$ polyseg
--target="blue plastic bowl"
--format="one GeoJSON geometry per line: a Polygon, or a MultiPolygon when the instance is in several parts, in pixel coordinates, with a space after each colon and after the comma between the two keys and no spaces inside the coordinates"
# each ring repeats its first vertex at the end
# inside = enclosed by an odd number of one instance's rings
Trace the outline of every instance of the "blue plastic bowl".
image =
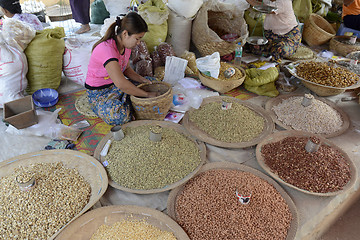
{"type": "Polygon", "coordinates": [[[45,89],[40,89],[33,93],[32,95],[33,101],[36,106],[43,107],[50,107],[55,105],[58,101],[58,97],[59,95],[57,91],[53,89],[49,88],[43,88],[45,89]]]}

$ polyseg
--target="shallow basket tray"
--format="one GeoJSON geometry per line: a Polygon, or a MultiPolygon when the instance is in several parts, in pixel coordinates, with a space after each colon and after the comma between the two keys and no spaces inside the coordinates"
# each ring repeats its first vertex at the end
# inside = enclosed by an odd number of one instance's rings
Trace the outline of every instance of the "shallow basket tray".
{"type": "Polygon", "coordinates": [[[305,193],[312,195],[319,196],[334,196],[345,192],[351,188],[355,184],[357,173],[356,167],[353,162],[346,153],[345,151],[344,151],[329,140],[319,135],[317,135],[306,132],[290,130],[281,131],[274,133],[266,138],[260,143],[256,146],[256,157],[257,161],[262,168],[272,177],[280,183],[299,191],[305,193]],[[322,144],[325,144],[340,151],[348,162],[350,167],[350,171],[351,177],[349,182],[345,185],[343,189],[335,192],[321,193],[313,192],[299,188],[282,180],[277,174],[273,173],[269,167],[267,166],[261,153],[261,150],[263,146],[269,143],[277,142],[287,137],[312,137],[310,136],[316,137],[320,139],[322,144]]]}
{"type": "Polygon", "coordinates": [[[79,217],[92,207],[101,197],[107,189],[108,183],[107,173],[101,164],[94,158],[84,153],[71,150],[46,150],[42,151],[21,155],[0,163],[0,178],[9,175],[16,168],[20,166],[26,166],[37,163],[50,163],[63,162],[64,167],[77,169],[79,172],[91,186],[91,195],[88,204],[76,216],[49,238],[49,240],[53,239],[67,226],[74,220],[79,217]]]}
{"type": "MultiPolygon", "coordinates": [[[[275,98],[270,99],[266,102],[265,106],[266,112],[267,110],[269,114],[275,123],[281,127],[288,130],[295,130],[290,126],[285,124],[278,119],[275,113],[272,109],[273,107],[278,105],[284,100],[286,100],[292,97],[304,97],[304,94],[289,94],[287,95],[280,95],[275,98]]],[[[340,108],[334,103],[328,100],[314,96],[314,98],[320,101],[325,103],[335,110],[339,113],[343,121],[343,125],[337,131],[330,134],[317,134],[319,135],[326,138],[330,138],[338,136],[342,134],[349,128],[350,124],[350,120],[347,114],[340,108]]]]}
{"type": "MultiPolygon", "coordinates": [[[[145,120],[139,120],[137,121],[133,121],[126,124],[122,125],[122,129],[126,129],[128,127],[137,127],[147,125],[158,125],[164,128],[170,128],[186,136],[191,140],[197,145],[200,152],[201,161],[196,169],[180,180],[164,187],[165,188],[143,190],[141,189],[132,189],[124,187],[120,185],[113,181],[109,177],[109,185],[117,189],[128,192],[140,194],[149,194],[162,192],[170,190],[186,182],[192,178],[200,169],[202,165],[206,162],[206,148],[204,143],[198,141],[192,136],[188,133],[184,127],[178,124],[171,122],[167,121],[145,120]]],[[[94,157],[99,160],[104,165],[105,157],[100,157],[100,153],[103,148],[108,140],[114,141],[112,133],[110,132],[102,138],[102,139],[98,144],[94,152],[94,157]]]]}
{"type": "MultiPolygon", "coordinates": [[[[219,169],[236,170],[243,172],[248,172],[266,181],[276,189],[281,195],[284,199],[288,205],[293,217],[291,223],[286,240],[290,240],[294,239],[298,228],[299,221],[298,216],[297,209],[295,204],[291,198],[286,192],[275,180],[256,169],[247,166],[243,164],[227,162],[218,162],[208,163],[204,165],[201,169],[196,175],[211,170],[219,169]]],[[[175,205],[177,196],[181,194],[186,184],[185,184],[176,188],[171,191],[168,198],[167,207],[168,215],[176,221],[177,219],[176,207],[175,205]]]]}
{"type": "Polygon", "coordinates": [[[55,239],[60,240],[89,240],[101,225],[112,225],[115,223],[124,219],[139,220],[144,220],[148,223],[164,231],[172,232],[178,240],[190,240],[190,239],[182,228],[172,219],[167,215],[157,210],[149,208],[131,205],[111,205],[113,206],[102,207],[88,212],[76,220],[63,230],[60,235],[55,239]]]}
{"type": "MultiPolygon", "coordinates": [[[[355,89],[360,87],[360,76],[358,82],[350,86],[346,87],[338,87],[328,86],[312,82],[313,81],[307,80],[297,75],[296,70],[296,66],[302,62],[307,62],[299,60],[286,66],[286,67],[290,74],[297,78],[301,80],[303,85],[320,96],[332,96],[340,94],[346,91],[346,90],[355,89]]],[[[340,67],[342,66],[338,66],[336,67],[340,67]]]]}
{"type": "Polygon", "coordinates": [[[213,97],[209,97],[204,99],[200,107],[212,102],[222,102],[222,100],[231,100],[241,104],[246,107],[254,111],[261,116],[264,120],[264,128],[262,133],[261,133],[255,138],[250,141],[246,142],[235,142],[231,143],[227,142],[223,142],[214,138],[199,128],[192,122],[190,120],[189,114],[197,110],[192,108],[186,112],[183,118],[183,123],[184,127],[188,130],[188,132],[194,136],[198,139],[209,144],[216,146],[227,148],[244,148],[253,146],[260,142],[262,138],[273,132],[274,128],[275,128],[274,123],[270,116],[268,114],[263,108],[253,104],[236,98],[223,96],[215,96],[213,97]]]}
{"type": "MultiPolygon", "coordinates": [[[[360,45],[354,45],[345,43],[339,40],[348,40],[352,37],[346,36],[334,36],[330,41],[330,42],[329,46],[330,50],[335,51],[341,55],[345,57],[350,53],[360,50],[360,45]]],[[[356,39],[357,44],[359,44],[360,43],[360,39],[356,39]]]]}
{"type": "Polygon", "coordinates": [[[137,86],[139,88],[147,92],[152,91],[160,92],[161,94],[160,96],[149,98],[144,98],[138,97],[131,95],[130,97],[132,105],[135,111],[136,120],[163,120],[171,107],[172,101],[173,100],[172,87],[171,85],[165,82],[154,82],[150,83],[143,83],[137,86]]]}
{"type": "Polygon", "coordinates": [[[83,115],[90,118],[97,118],[98,116],[92,110],[88,101],[88,97],[87,93],[84,93],[84,94],[78,97],[75,102],[75,107],[78,112],[83,115]]]}
{"type": "Polygon", "coordinates": [[[232,80],[216,80],[209,78],[205,76],[199,71],[199,78],[202,84],[215,90],[219,92],[220,93],[224,93],[229,91],[235,88],[240,86],[244,81],[246,76],[246,73],[244,69],[240,67],[236,67],[234,66],[232,67],[236,68],[241,71],[242,75],[242,77],[238,79],[232,80]]]}
{"type": "Polygon", "coordinates": [[[315,59],[316,57],[313,51],[309,48],[305,46],[299,45],[299,46],[295,53],[287,58],[290,60],[294,61],[303,60],[315,59]]]}

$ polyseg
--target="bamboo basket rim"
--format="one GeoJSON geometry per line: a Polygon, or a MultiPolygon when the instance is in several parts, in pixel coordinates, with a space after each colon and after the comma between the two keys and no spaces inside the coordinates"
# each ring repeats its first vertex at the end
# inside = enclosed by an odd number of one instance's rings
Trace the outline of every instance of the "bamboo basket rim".
{"type": "MultiPolygon", "coordinates": [[[[298,212],[297,208],[294,202],[288,193],[284,189],[280,184],[270,177],[263,173],[261,171],[243,164],[229,162],[223,161],[225,162],[214,162],[205,164],[201,169],[195,176],[195,177],[200,174],[207,171],[221,169],[238,170],[236,171],[248,172],[258,177],[267,182],[275,188],[283,198],[286,202],[292,214],[292,218],[291,223],[286,240],[291,240],[295,238],[299,223],[299,219],[298,212]]],[[[167,204],[168,215],[176,221],[177,220],[176,207],[175,205],[177,196],[182,193],[183,189],[185,188],[186,184],[184,184],[170,191],[167,204]]]]}
{"type": "Polygon", "coordinates": [[[309,17],[309,22],[311,25],[322,33],[329,36],[335,36],[336,32],[331,25],[326,19],[319,15],[314,13],[311,13],[309,17]],[[321,26],[317,25],[314,21],[314,18],[317,18],[315,19],[320,20],[322,25],[321,26]],[[322,28],[324,25],[329,28],[329,30],[332,32],[329,32],[322,28]]]}
{"type": "Polygon", "coordinates": [[[268,136],[259,143],[256,148],[256,157],[257,161],[262,168],[272,177],[280,183],[299,191],[311,195],[320,196],[324,197],[333,196],[343,193],[350,189],[355,183],[357,174],[357,169],[354,163],[344,150],[339,147],[328,139],[325,138],[319,135],[301,131],[289,130],[282,131],[276,132],[268,136]],[[304,189],[299,188],[282,180],[277,174],[272,172],[270,168],[266,165],[262,156],[261,151],[262,148],[265,144],[279,141],[289,136],[308,137],[314,136],[320,139],[322,144],[325,144],[334,148],[341,152],[346,159],[350,166],[350,171],[351,177],[348,183],[344,187],[343,189],[338,191],[325,193],[312,192],[304,189]]]}
{"type": "MultiPolygon", "coordinates": [[[[334,50],[338,53],[345,57],[350,53],[357,51],[360,51],[360,45],[353,45],[349,44],[339,41],[339,39],[350,39],[350,37],[348,36],[335,36],[330,40],[330,44],[329,46],[330,50],[334,50]]],[[[356,39],[356,43],[360,43],[360,39],[356,39]]]]}
{"type": "Polygon", "coordinates": [[[153,85],[151,86],[158,85],[164,85],[168,87],[168,90],[164,93],[159,96],[151,98],[143,98],[131,95],[130,97],[132,101],[134,100],[138,102],[154,102],[158,100],[163,98],[164,96],[164,95],[168,94],[172,91],[172,87],[171,84],[164,82],[154,82],[150,83],[143,83],[137,86],[139,88],[144,87],[142,86],[146,86],[153,85]]]}

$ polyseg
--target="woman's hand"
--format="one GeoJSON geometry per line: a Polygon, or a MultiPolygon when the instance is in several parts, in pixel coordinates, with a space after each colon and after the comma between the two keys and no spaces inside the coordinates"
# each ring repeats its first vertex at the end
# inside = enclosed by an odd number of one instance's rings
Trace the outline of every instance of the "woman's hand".
{"type": "Polygon", "coordinates": [[[152,81],[146,78],[142,77],[141,76],[141,80],[143,83],[147,83],[152,84],[152,81]]]}
{"type": "Polygon", "coordinates": [[[158,92],[147,92],[148,94],[148,98],[156,97],[160,95],[160,93],[158,92]]]}

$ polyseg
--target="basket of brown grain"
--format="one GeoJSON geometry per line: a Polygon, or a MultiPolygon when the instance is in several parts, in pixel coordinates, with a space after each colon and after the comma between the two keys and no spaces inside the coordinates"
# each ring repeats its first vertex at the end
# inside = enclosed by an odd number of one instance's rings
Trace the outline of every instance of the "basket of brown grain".
{"type": "Polygon", "coordinates": [[[202,84],[215,90],[219,92],[220,93],[224,93],[229,91],[239,86],[244,82],[246,74],[243,68],[233,66],[233,65],[224,62],[220,62],[220,70],[218,78],[214,78],[206,75],[200,72],[199,73],[199,78],[202,84]],[[233,76],[226,78],[224,74],[225,70],[229,69],[230,68],[234,68],[235,72],[233,76]]]}
{"type": "Polygon", "coordinates": [[[136,120],[163,120],[167,114],[171,106],[172,100],[173,99],[172,88],[170,84],[163,82],[154,82],[152,83],[144,83],[139,85],[138,87],[145,91],[150,92],[158,92],[160,95],[156,97],[148,98],[138,97],[134,96],[130,96],[131,101],[135,112],[135,116],[136,120]]]}

